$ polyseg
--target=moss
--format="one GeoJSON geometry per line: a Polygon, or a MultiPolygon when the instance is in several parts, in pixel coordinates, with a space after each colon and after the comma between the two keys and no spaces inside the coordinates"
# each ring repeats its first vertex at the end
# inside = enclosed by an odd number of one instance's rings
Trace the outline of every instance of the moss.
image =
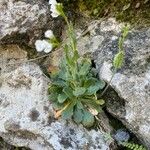
{"type": "Polygon", "coordinates": [[[142,0],[144,1],[138,0],[75,0],[63,0],[65,5],[66,6],[70,9],[76,10],[76,12],[80,11],[82,13],[87,16],[98,19],[100,18],[107,17],[116,17],[118,21],[129,22],[134,25],[139,26],[139,25],[144,26],[150,26],[150,0],[142,0]],[[75,6],[73,5],[74,3],[75,5],[75,6]]]}

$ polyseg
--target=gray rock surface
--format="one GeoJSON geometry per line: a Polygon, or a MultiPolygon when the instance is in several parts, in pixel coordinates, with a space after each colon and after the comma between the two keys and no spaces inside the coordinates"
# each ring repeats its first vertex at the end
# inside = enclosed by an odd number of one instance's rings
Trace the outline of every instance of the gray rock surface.
{"type": "MultiPolygon", "coordinates": [[[[150,93],[150,29],[145,28],[145,29],[134,30],[134,29],[130,31],[128,36],[124,44],[125,54],[126,52],[124,67],[117,72],[114,77],[111,84],[112,88],[117,92],[120,97],[120,102],[112,96],[109,101],[110,103],[107,108],[109,112],[118,117],[127,127],[129,129],[134,133],[135,133],[138,138],[150,149],[150,93]]],[[[95,27],[90,31],[89,41],[88,43],[85,39],[84,46],[80,49],[84,49],[84,53],[89,52],[93,55],[93,58],[99,71],[99,77],[108,82],[109,82],[112,75],[112,60],[114,56],[118,50],[118,39],[121,34],[121,29],[123,25],[118,23],[112,18],[109,19],[103,22],[97,21],[94,22],[95,27]]]]}
{"type": "MultiPolygon", "coordinates": [[[[105,141],[103,132],[93,130],[89,130],[85,129],[82,125],[77,125],[71,121],[58,120],[54,120],[52,106],[48,98],[47,92],[49,81],[43,74],[39,66],[30,62],[22,64],[18,64],[16,68],[6,70],[6,67],[1,75],[0,93],[0,135],[4,140],[13,145],[20,146],[24,146],[32,149],[33,150],[78,150],[86,149],[93,150],[109,150],[110,141],[105,141]]],[[[21,53],[26,60],[25,53],[21,53]]],[[[3,71],[3,65],[1,65],[3,71]]]]}
{"type": "Polygon", "coordinates": [[[41,34],[42,29],[51,28],[51,26],[52,25],[48,24],[48,20],[50,20],[50,14],[48,2],[47,2],[43,0],[31,0],[33,1],[27,0],[1,0],[0,3],[0,42],[3,43],[9,43],[14,41],[16,42],[17,41],[22,42],[23,40],[27,40],[24,38],[30,38],[28,39],[27,39],[30,45],[35,40],[33,39],[40,36],[41,34]]]}

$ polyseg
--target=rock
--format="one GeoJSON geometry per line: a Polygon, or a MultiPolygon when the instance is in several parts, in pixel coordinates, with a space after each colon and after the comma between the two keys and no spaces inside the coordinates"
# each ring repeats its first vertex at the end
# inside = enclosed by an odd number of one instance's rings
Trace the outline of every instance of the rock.
{"type": "MultiPolygon", "coordinates": [[[[124,67],[115,74],[113,79],[111,83],[112,88],[117,92],[120,98],[120,102],[111,95],[110,103],[107,108],[109,112],[121,120],[149,149],[150,147],[150,106],[149,108],[150,100],[150,29],[144,28],[146,29],[141,29],[137,30],[133,29],[130,31],[128,36],[124,43],[124,47],[126,55],[125,56],[125,60],[124,67]]],[[[108,82],[109,82],[112,75],[112,61],[114,56],[118,50],[118,39],[121,34],[121,29],[123,25],[118,23],[112,18],[105,21],[99,21],[95,22],[95,26],[90,32],[89,40],[90,39],[89,43],[85,42],[84,48],[87,52],[91,52],[96,65],[99,72],[99,77],[108,82]]]]}
{"type": "Polygon", "coordinates": [[[41,65],[42,67],[48,69],[50,66],[59,67],[60,64],[63,58],[63,49],[61,48],[62,49],[58,49],[56,50],[51,52],[51,54],[47,57],[46,57],[44,61],[41,65]]]}
{"type": "Polygon", "coordinates": [[[126,130],[120,129],[118,130],[117,130],[115,134],[113,136],[115,140],[119,143],[120,142],[128,142],[130,138],[130,135],[126,130]]]}
{"type": "Polygon", "coordinates": [[[24,64],[19,65],[17,68],[3,74],[3,79],[0,88],[0,135],[4,140],[13,145],[20,146],[24,146],[32,149],[33,150],[52,150],[50,149],[59,150],[63,149],[74,150],[78,149],[101,150],[109,150],[110,141],[105,141],[103,132],[98,131],[85,129],[82,125],[76,125],[73,121],[58,120],[54,120],[52,106],[48,98],[47,92],[49,81],[43,74],[39,67],[33,63],[29,62],[24,64]]]}
{"type": "Polygon", "coordinates": [[[46,31],[46,28],[51,28],[53,24],[51,19],[50,18],[50,14],[48,2],[47,2],[43,0],[31,0],[33,1],[25,0],[12,0],[6,1],[8,0],[2,0],[0,3],[0,43],[6,43],[19,42],[17,43],[24,42],[29,42],[29,44],[32,44],[35,39],[40,37],[39,36],[43,33],[41,32],[44,28],[46,31]]]}
{"type": "Polygon", "coordinates": [[[12,71],[13,70],[19,66],[17,65],[21,65],[19,64],[27,60],[27,52],[23,49],[21,48],[17,45],[12,44],[10,45],[0,46],[0,72],[1,78],[2,78],[3,73],[12,71]]]}

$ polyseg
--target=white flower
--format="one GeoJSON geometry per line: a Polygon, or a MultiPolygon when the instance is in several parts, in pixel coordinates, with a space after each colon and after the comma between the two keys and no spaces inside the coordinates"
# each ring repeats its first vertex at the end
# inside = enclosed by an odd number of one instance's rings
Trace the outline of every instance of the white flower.
{"type": "Polygon", "coordinates": [[[49,4],[53,5],[57,4],[57,1],[55,0],[49,0],[49,4]]]}
{"type": "Polygon", "coordinates": [[[45,40],[37,40],[35,43],[36,49],[39,53],[40,52],[45,51],[43,52],[48,53],[52,50],[53,46],[53,45],[45,40]]]}
{"type": "Polygon", "coordinates": [[[45,53],[49,53],[53,48],[53,45],[50,43],[46,41],[45,42],[45,47],[44,51],[45,53]]]}
{"type": "Polygon", "coordinates": [[[53,31],[51,30],[47,30],[45,33],[45,37],[51,39],[54,37],[53,31]]]}
{"type": "Polygon", "coordinates": [[[42,52],[44,50],[45,46],[45,45],[42,40],[36,40],[35,44],[36,48],[36,49],[38,52],[42,52]]]}
{"type": "Polygon", "coordinates": [[[61,13],[57,10],[57,6],[58,8],[61,4],[56,2],[56,0],[51,0],[53,1],[49,1],[49,5],[50,3],[51,5],[50,11],[53,12],[51,14],[53,18],[58,17],[61,13]]]}

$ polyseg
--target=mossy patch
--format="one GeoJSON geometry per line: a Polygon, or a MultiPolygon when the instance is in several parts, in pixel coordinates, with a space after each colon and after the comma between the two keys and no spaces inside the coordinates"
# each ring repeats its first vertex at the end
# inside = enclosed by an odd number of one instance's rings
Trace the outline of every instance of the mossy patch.
{"type": "Polygon", "coordinates": [[[90,17],[99,19],[100,18],[112,17],[116,17],[118,21],[129,22],[134,25],[137,26],[150,26],[150,0],[109,0],[68,0],[64,0],[66,7],[67,5],[69,9],[71,6],[73,10],[79,11],[85,15],[90,17]],[[76,5],[72,7],[73,4],[75,4],[76,5]]]}

